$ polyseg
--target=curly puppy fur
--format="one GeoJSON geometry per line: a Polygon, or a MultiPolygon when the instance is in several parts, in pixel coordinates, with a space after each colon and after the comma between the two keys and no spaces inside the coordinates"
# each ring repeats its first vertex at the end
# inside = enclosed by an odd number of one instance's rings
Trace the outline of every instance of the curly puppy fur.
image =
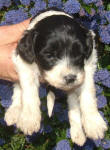
{"type": "MultiPolygon", "coordinates": [[[[14,85],[13,101],[11,106],[8,109],[5,115],[5,119],[8,125],[16,124],[16,126],[22,130],[26,134],[30,135],[35,131],[37,132],[40,128],[41,116],[40,105],[39,90],[40,82],[43,82],[62,90],[66,91],[68,96],[67,100],[68,104],[68,113],[70,124],[70,129],[71,137],[72,141],[79,145],[83,145],[85,142],[87,137],[94,139],[102,138],[104,137],[104,133],[107,129],[106,124],[98,111],[97,106],[97,102],[94,81],[93,77],[96,69],[97,57],[95,46],[95,35],[93,32],[86,29],[82,26],[71,16],[64,12],[60,10],[54,9],[48,9],[34,17],[31,21],[28,28],[19,42],[15,52],[13,55],[12,59],[16,67],[16,70],[19,76],[19,82],[14,85]]],[[[51,93],[48,99],[49,100],[48,104],[49,114],[51,116],[52,109],[54,102],[55,96],[51,93]]]]}

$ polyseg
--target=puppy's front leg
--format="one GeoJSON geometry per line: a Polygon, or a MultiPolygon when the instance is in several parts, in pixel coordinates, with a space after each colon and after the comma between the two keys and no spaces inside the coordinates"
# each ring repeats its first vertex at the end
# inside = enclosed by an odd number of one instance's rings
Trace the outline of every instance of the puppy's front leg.
{"type": "Polygon", "coordinates": [[[91,56],[90,61],[89,63],[89,60],[85,66],[85,79],[81,89],[80,102],[81,111],[82,115],[82,123],[85,130],[86,135],[91,138],[93,139],[97,139],[100,138],[100,139],[104,137],[104,133],[107,129],[106,123],[104,121],[102,117],[98,111],[97,106],[96,92],[95,91],[94,76],[95,67],[94,58],[95,57],[91,56]]]}
{"type": "Polygon", "coordinates": [[[34,131],[38,131],[40,128],[41,117],[40,106],[39,91],[39,82],[38,78],[39,74],[39,71],[36,64],[27,64],[24,60],[23,62],[22,58],[18,55],[16,59],[16,66],[18,73],[20,81],[20,83],[22,91],[22,108],[21,113],[16,124],[18,128],[19,128],[26,134],[27,134],[31,135],[34,131]]]}
{"type": "Polygon", "coordinates": [[[68,94],[68,101],[69,111],[68,113],[70,125],[70,132],[72,141],[81,146],[85,143],[86,139],[85,135],[82,128],[81,118],[80,113],[79,100],[76,94],[75,93],[72,93],[68,94]]]}

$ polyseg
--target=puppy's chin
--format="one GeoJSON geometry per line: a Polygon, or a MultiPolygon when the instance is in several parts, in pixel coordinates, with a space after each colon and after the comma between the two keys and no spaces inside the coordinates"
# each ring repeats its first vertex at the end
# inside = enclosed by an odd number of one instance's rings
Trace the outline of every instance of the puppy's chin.
{"type": "Polygon", "coordinates": [[[57,89],[59,89],[63,91],[68,93],[69,92],[73,91],[78,88],[83,84],[84,80],[81,80],[79,83],[75,84],[74,83],[72,84],[66,85],[68,84],[59,84],[55,82],[53,83],[54,82],[44,81],[46,82],[50,85],[56,88],[57,89]]]}
{"type": "MultiPolygon", "coordinates": [[[[74,91],[76,89],[82,85],[83,81],[81,83],[74,85],[74,84],[59,86],[61,85],[58,86],[57,84],[56,87],[57,88],[66,92],[74,91]]],[[[53,84],[53,86],[54,86],[54,85],[53,84]]]]}
{"type": "Polygon", "coordinates": [[[74,85],[60,87],[59,89],[60,89],[66,92],[74,91],[75,89],[81,86],[81,84],[77,84],[79,85],[76,85],[72,86],[74,85]]]}

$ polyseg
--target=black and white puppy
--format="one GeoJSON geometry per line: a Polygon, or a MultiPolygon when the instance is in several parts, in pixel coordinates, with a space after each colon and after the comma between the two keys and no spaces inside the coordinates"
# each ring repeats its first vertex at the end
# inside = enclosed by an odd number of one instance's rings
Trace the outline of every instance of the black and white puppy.
{"type": "MultiPolygon", "coordinates": [[[[96,69],[97,57],[95,46],[95,39],[94,41],[95,34],[91,31],[89,31],[76,22],[74,18],[66,13],[62,11],[53,9],[49,9],[34,17],[30,23],[28,28],[19,42],[16,50],[12,58],[19,76],[19,83],[15,83],[14,87],[13,100],[12,104],[7,111],[5,115],[5,119],[8,125],[16,124],[25,134],[31,134],[35,131],[38,131],[40,128],[41,116],[40,105],[39,90],[40,82],[44,82],[49,84],[59,89],[66,91],[68,96],[67,100],[68,104],[68,113],[70,124],[70,130],[72,141],[80,145],[84,144],[87,136],[88,137],[93,139],[104,138],[104,133],[107,129],[106,124],[98,111],[97,106],[97,102],[94,81],[93,77],[96,69]]],[[[54,99],[54,95],[52,95],[51,91],[48,99],[54,99]]],[[[48,106],[51,107],[51,105],[48,106]]]]}

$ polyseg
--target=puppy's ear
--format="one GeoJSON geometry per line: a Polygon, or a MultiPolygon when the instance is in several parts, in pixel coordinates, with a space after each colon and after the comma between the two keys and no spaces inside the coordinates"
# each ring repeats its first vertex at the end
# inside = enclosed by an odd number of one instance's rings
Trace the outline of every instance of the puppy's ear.
{"type": "Polygon", "coordinates": [[[93,49],[94,44],[93,46],[94,42],[95,33],[94,32],[90,30],[87,34],[86,44],[87,44],[86,58],[87,60],[91,54],[93,50],[93,49]]]}
{"type": "Polygon", "coordinates": [[[27,31],[25,32],[23,37],[22,38],[19,42],[17,48],[17,54],[19,54],[23,59],[29,63],[33,63],[35,60],[35,51],[34,53],[35,50],[34,49],[35,45],[34,47],[37,35],[36,31],[32,30],[27,31]]]}

